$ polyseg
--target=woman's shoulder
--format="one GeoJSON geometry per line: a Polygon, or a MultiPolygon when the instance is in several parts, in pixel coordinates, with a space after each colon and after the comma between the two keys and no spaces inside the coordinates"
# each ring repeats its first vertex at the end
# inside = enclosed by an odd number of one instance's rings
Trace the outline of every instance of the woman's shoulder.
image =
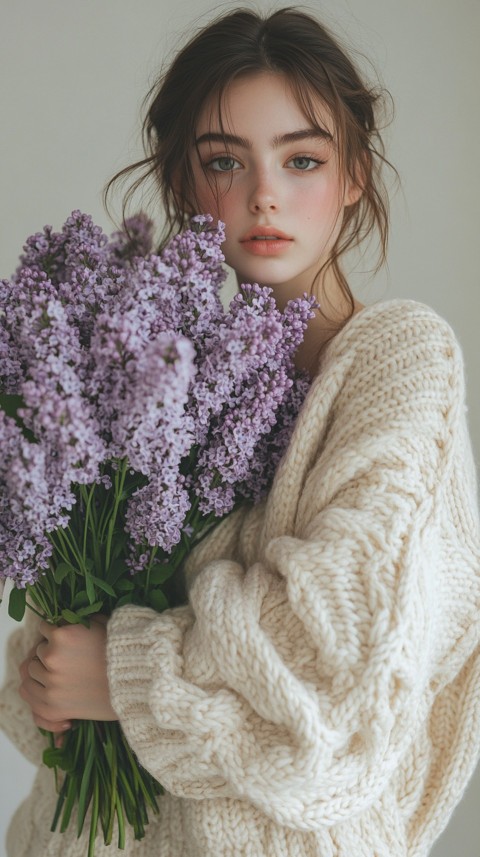
{"type": "Polygon", "coordinates": [[[402,407],[408,410],[410,420],[423,419],[420,411],[430,404],[443,411],[455,403],[458,407],[465,397],[464,363],[461,350],[451,325],[430,306],[411,299],[393,299],[366,306],[354,315],[328,345],[321,359],[319,369],[304,406],[304,415],[328,409],[330,418],[354,419],[361,422],[366,412],[383,416],[390,411],[396,420],[402,407]]]}
{"type": "Polygon", "coordinates": [[[413,299],[401,298],[393,298],[388,300],[375,302],[365,306],[350,319],[341,332],[349,333],[350,329],[359,334],[368,331],[370,335],[374,332],[380,337],[386,338],[395,334],[400,341],[403,335],[408,335],[413,332],[419,335],[424,331],[428,334],[441,333],[455,337],[454,331],[448,321],[429,305],[413,299]]]}
{"type": "Polygon", "coordinates": [[[322,362],[322,368],[346,363],[360,371],[362,367],[366,369],[372,364],[385,366],[387,361],[394,364],[396,359],[403,364],[408,357],[416,356],[417,361],[423,359],[428,363],[430,359],[441,356],[458,364],[462,365],[462,356],[461,349],[452,326],[431,306],[412,299],[393,298],[385,301],[379,301],[365,306],[352,317],[329,344],[322,362]]]}

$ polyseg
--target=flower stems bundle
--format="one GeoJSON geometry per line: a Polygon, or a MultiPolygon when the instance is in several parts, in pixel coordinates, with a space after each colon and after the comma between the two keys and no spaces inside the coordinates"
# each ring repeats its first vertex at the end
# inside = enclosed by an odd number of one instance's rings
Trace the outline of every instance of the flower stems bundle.
{"type": "MultiPolygon", "coordinates": [[[[141,216],[128,222],[126,231],[108,238],[89,216],[75,211],[57,234],[49,227],[28,239],[15,276],[0,283],[0,577],[12,579],[9,614],[20,621],[27,605],[50,623],[88,623],[99,614],[107,617],[123,604],[134,603],[159,611],[185,602],[182,568],[185,558],[210,529],[241,503],[259,501],[268,490],[308,388],[308,378],[295,373],[293,355],[303,336],[314,302],[308,297],[289,302],[281,314],[269,289],[244,284],[226,310],[221,303],[223,224],[214,225],[208,215],[199,216],[159,254],[151,252],[151,224],[141,216]]],[[[66,830],[76,815],[78,836],[88,819],[90,857],[100,828],[107,845],[116,831],[119,848],[124,847],[127,824],[138,840],[143,837],[150,812],[157,812],[161,786],[137,762],[118,724],[77,721],[58,748],[50,735],[43,761],[55,770],[59,795],[52,829],[66,830]]]]}

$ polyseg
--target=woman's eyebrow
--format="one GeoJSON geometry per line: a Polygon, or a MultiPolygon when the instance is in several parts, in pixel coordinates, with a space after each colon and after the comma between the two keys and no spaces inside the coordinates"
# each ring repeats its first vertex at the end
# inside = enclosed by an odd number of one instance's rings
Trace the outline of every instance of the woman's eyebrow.
{"type": "Polygon", "coordinates": [[[333,141],[333,137],[331,133],[321,126],[315,126],[306,129],[302,129],[279,136],[274,137],[272,143],[275,148],[285,144],[315,138],[329,141],[333,141]]]}
{"type": "MultiPolygon", "coordinates": [[[[332,134],[324,128],[320,126],[315,126],[284,134],[285,135],[276,135],[272,140],[272,146],[276,148],[289,143],[315,138],[330,141],[334,140],[332,134]]],[[[245,138],[227,133],[223,134],[220,132],[206,132],[198,137],[195,142],[197,146],[205,142],[235,145],[248,150],[252,149],[252,143],[245,138]]]]}
{"type": "Polygon", "coordinates": [[[224,134],[220,132],[207,132],[198,137],[195,142],[197,146],[205,142],[218,143],[236,145],[246,149],[252,149],[252,144],[245,138],[230,134],[224,134]]]}

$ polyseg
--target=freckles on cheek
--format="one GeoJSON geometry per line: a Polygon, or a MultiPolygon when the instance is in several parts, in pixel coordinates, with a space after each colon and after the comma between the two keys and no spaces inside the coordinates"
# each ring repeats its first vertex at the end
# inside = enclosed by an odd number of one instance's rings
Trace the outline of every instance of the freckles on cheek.
{"type": "Polygon", "coordinates": [[[303,222],[311,224],[316,222],[320,226],[324,225],[333,220],[338,216],[338,194],[334,191],[321,193],[304,194],[295,202],[296,210],[301,213],[301,217],[303,222]]]}
{"type": "Polygon", "coordinates": [[[299,194],[290,202],[290,206],[303,215],[303,219],[307,220],[318,218],[322,211],[324,210],[326,202],[324,194],[317,192],[304,192],[299,194]]]}

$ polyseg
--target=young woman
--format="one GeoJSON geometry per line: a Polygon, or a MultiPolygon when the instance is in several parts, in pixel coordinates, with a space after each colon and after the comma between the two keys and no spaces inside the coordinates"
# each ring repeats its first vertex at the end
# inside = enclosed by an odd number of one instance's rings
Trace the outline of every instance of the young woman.
{"type": "MultiPolygon", "coordinates": [[[[107,622],[100,617],[90,627],[52,628],[33,619],[10,640],[8,680],[0,698],[1,724],[31,760],[39,761],[44,744],[36,725],[62,734],[76,718],[119,720],[138,759],[167,788],[144,841],[128,841],[125,853],[98,843],[98,855],[119,853],[161,857],[416,857],[427,855],[462,794],[480,751],[479,649],[480,541],[474,465],[465,417],[462,355],[452,330],[432,309],[411,300],[393,300],[365,307],[352,297],[340,264],[342,254],[378,229],[383,258],[387,233],[387,209],[380,177],[382,151],[374,114],[376,98],[333,38],[312,18],[289,8],[263,18],[251,11],[235,11],[206,28],[184,48],[153,92],[146,124],[149,151],[143,166],[158,179],[171,231],[182,227],[193,212],[209,212],[226,222],[225,256],[240,280],[270,285],[280,307],[291,297],[313,290],[320,304],[296,360],[314,380],[267,501],[229,516],[191,556],[187,566],[188,604],[160,614],[134,606],[119,608],[107,622]]],[[[48,831],[56,799],[50,771],[41,768],[31,796],[16,813],[8,835],[8,857],[86,855],[86,839],[48,831]]]]}

